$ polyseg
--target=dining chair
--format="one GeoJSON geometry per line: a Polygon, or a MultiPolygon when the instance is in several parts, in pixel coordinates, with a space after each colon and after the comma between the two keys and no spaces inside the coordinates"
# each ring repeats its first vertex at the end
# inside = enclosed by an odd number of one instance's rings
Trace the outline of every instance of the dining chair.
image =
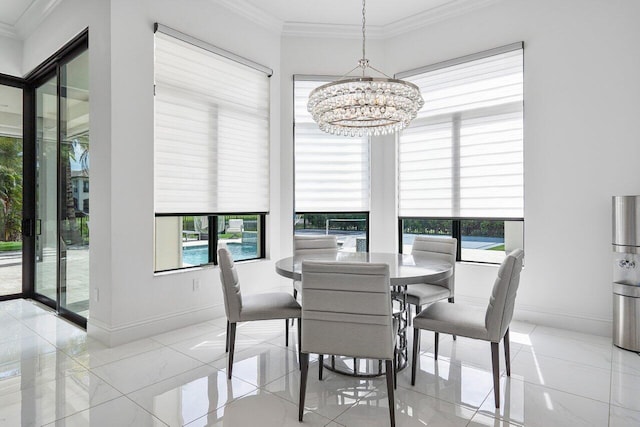
{"type": "MultiPolygon", "coordinates": [[[[421,256],[443,260],[451,264],[452,268],[452,273],[449,277],[428,283],[420,283],[407,286],[407,303],[414,306],[416,315],[421,311],[423,306],[440,300],[447,299],[449,303],[454,303],[455,269],[457,246],[457,238],[422,236],[420,235],[415,237],[412,249],[412,255],[417,258],[421,256]]],[[[411,321],[410,311],[409,313],[409,321],[411,321]]]]}
{"type": "Polygon", "coordinates": [[[516,249],[507,255],[499,268],[487,309],[480,309],[462,304],[450,304],[443,302],[437,302],[428,306],[415,317],[413,323],[414,333],[411,384],[415,385],[421,329],[434,331],[435,339],[434,360],[438,359],[438,349],[439,333],[447,333],[491,342],[491,348],[495,407],[499,408],[500,403],[499,394],[499,342],[503,339],[506,364],[506,374],[510,377],[510,368],[509,327],[513,314],[516,294],[518,288],[524,253],[522,249],[516,249]]]}
{"type": "MultiPolygon", "coordinates": [[[[336,236],[330,235],[316,235],[308,236],[294,235],[294,255],[319,254],[326,254],[324,253],[332,254],[338,252],[338,245],[336,236]]],[[[293,295],[296,299],[301,287],[301,281],[294,281],[293,286],[294,288],[293,295]]]]}
{"type": "MultiPolygon", "coordinates": [[[[392,315],[392,310],[389,265],[381,263],[353,263],[329,261],[302,261],[302,316],[301,373],[299,409],[299,422],[303,419],[310,353],[319,354],[319,365],[322,367],[324,354],[370,359],[385,360],[386,378],[391,425],[395,427],[394,367],[397,327],[392,315]]],[[[318,377],[322,381],[322,369],[318,377]]]]}
{"type": "Polygon", "coordinates": [[[239,277],[232,258],[227,248],[219,248],[218,257],[224,300],[225,311],[227,318],[226,349],[228,353],[228,379],[231,379],[235,344],[236,324],[240,322],[262,320],[285,319],[285,343],[288,347],[289,333],[289,319],[298,318],[298,339],[300,343],[301,329],[300,321],[301,315],[301,308],[297,301],[288,292],[277,292],[242,295],[240,287],[239,277]]]}

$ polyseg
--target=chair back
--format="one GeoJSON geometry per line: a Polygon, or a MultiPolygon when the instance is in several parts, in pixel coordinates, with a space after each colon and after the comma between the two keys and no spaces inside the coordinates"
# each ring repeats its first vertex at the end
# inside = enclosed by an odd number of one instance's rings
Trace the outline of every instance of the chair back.
{"type": "Polygon", "coordinates": [[[218,257],[225,309],[226,315],[228,320],[233,323],[240,321],[240,314],[242,307],[242,299],[238,275],[231,255],[225,247],[218,249],[218,257]]]}
{"type": "Polygon", "coordinates": [[[302,261],[302,352],[388,360],[393,358],[395,345],[390,288],[389,266],[385,264],[312,261],[302,261]]]}
{"type": "Polygon", "coordinates": [[[498,276],[494,284],[487,311],[485,317],[485,324],[488,334],[489,340],[493,342],[499,342],[502,338],[507,330],[512,319],[514,308],[516,295],[519,284],[523,261],[524,253],[522,249],[516,249],[508,254],[502,263],[498,271],[498,276]]]}
{"type": "Polygon", "coordinates": [[[412,249],[412,255],[428,254],[430,256],[447,262],[452,265],[452,273],[449,277],[429,283],[430,284],[441,286],[450,290],[450,294],[453,295],[455,290],[455,269],[457,245],[457,238],[445,238],[419,235],[415,237],[412,249]]]}
{"type": "Polygon", "coordinates": [[[329,235],[307,236],[298,236],[297,234],[294,238],[294,255],[302,255],[316,253],[334,253],[338,250],[338,246],[336,236],[329,235]]]}

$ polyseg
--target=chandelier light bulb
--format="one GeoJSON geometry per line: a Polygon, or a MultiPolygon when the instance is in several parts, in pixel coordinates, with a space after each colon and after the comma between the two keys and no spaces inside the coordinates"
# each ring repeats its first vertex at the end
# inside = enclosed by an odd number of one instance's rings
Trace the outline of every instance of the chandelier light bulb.
{"type": "Polygon", "coordinates": [[[307,109],[321,130],[331,134],[356,137],[387,134],[397,132],[408,126],[424,103],[419,88],[412,83],[386,76],[371,66],[365,56],[365,0],[363,0],[362,16],[363,56],[358,62],[357,67],[351,70],[347,75],[358,68],[362,68],[362,77],[350,77],[323,85],[310,92],[307,109]],[[372,69],[385,77],[367,77],[365,73],[366,69],[372,69]]]}

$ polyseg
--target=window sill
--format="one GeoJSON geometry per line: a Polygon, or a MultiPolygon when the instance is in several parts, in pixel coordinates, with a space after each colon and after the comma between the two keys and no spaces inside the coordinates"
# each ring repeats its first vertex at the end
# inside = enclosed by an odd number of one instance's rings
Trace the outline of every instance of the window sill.
{"type": "MultiPolygon", "coordinates": [[[[195,271],[208,270],[217,268],[219,266],[212,264],[206,264],[202,265],[162,271],[158,271],[153,273],[154,277],[158,277],[182,273],[191,273],[195,271]]],[[[234,264],[239,265],[249,264],[252,263],[271,262],[271,259],[267,258],[259,258],[257,259],[250,259],[246,260],[234,261],[234,264]]]]}

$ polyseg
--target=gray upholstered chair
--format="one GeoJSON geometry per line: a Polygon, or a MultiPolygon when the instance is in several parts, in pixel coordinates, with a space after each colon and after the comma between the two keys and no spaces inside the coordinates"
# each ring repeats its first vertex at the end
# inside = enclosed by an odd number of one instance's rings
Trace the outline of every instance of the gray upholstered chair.
{"type": "Polygon", "coordinates": [[[300,360],[302,368],[300,386],[299,421],[303,418],[309,358],[310,353],[319,354],[319,365],[323,364],[323,354],[336,355],[358,358],[386,360],[386,375],[391,425],[395,426],[394,368],[396,329],[392,314],[392,308],[389,269],[388,264],[306,261],[302,264],[302,339],[300,360]]]}
{"type": "MultiPolygon", "coordinates": [[[[294,238],[294,255],[299,255],[332,253],[336,253],[338,250],[337,237],[332,235],[320,235],[304,236],[296,235],[294,238]]],[[[295,280],[293,284],[294,288],[293,294],[296,299],[301,287],[301,282],[295,280]]]]}
{"type": "Polygon", "coordinates": [[[454,303],[455,268],[457,245],[457,239],[427,236],[416,236],[412,249],[412,256],[417,257],[423,255],[443,260],[451,264],[453,268],[451,276],[431,283],[412,284],[407,287],[407,302],[411,305],[415,306],[415,313],[417,314],[421,311],[423,306],[440,300],[447,299],[450,303],[454,303]]]}
{"type": "Polygon", "coordinates": [[[283,292],[264,293],[242,296],[238,275],[232,258],[227,248],[221,248],[217,251],[224,298],[224,302],[227,319],[226,350],[228,354],[228,378],[231,379],[235,343],[236,325],[239,322],[261,320],[285,319],[285,331],[286,335],[285,342],[288,347],[289,319],[298,318],[298,338],[300,342],[301,327],[300,323],[301,307],[289,293],[283,292]]]}
{"type": "Polygon", "coordinates": [[[412,376],[411,383],[415,385],[420,336],[420,329],[435,331],[435,342],[434,357],[437,361],[439,333],[447,333],[491,342],[491,347],[495,405],[497,409],[500,405],[499,390],[499,341],[504,339],[504,346],[507,377],[510,375],[509,327],[513,314],[516,294],[518,288],[524,253],[521,249],[517,249],[508,254],[498,270],[498,276],[494,284],[488,307],[484,310],[459,304],[451,304],[440,302],[433,303],[415,317],[413,323],[414,330],[412,376]]]}

